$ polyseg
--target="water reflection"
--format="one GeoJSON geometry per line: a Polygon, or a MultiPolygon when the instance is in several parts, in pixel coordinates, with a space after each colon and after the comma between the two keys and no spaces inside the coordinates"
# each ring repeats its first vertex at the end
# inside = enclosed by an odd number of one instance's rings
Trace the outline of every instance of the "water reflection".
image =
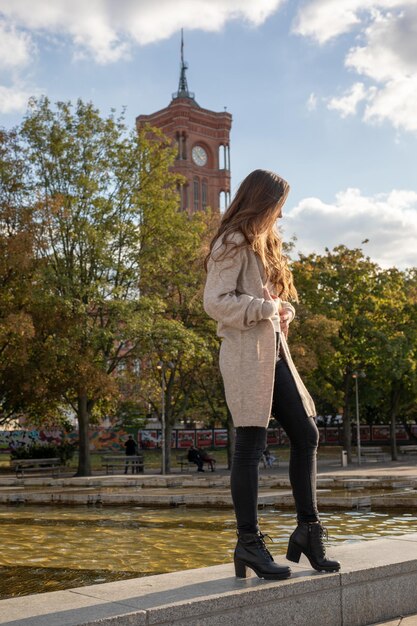
{"type": "MultiPolygon", "coordinates": [[[[0,532],[2,540],[2,550],[0,560],[0,598],[42,592],[90,584],[231,562],[235,542],[235,524],[233,511],[226,509],[198,509],[182,507],[171,509],[151,509],[143,507],[112,507],[99,508],[75,507],[21,506],[17,507],[0,507],[0,532]]],[[[346,511],[334,513],[323,512],[320,517],[328,529],[330,545],[345,541],[359,541],[382,536],[417,532],[417,515],[396,512],[346,511]]],[[[278,554],[285,553],[288,537],[295,526],[294,513],[264,508],[260,513],[261,529],[274,538],[275,545],[272,551],[278,554]]]]}

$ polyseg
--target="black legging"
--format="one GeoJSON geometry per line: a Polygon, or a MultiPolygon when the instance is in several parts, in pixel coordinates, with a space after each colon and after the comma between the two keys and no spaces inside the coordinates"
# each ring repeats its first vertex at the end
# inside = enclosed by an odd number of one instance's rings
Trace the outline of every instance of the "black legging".
{"type": "MultiPolygon", "coordinates": [[[[319,434],[314,418],[307,416],[292,375],[285,360],[281,358],[276,365],[272,409],[272,414],[284,429],[290,441],[290,452],[289,475],[296,507],[297,521],[319,521],[316,496],[316,462],[319,434]]],[[[259,463],[266,445],[267,429],[262,427],[236,427],[236,436],[231,475],[231,491],[237,522],[238,532],[255,532],[259,531],[257,514],[258,484],[258,471],[259,463]]]]}

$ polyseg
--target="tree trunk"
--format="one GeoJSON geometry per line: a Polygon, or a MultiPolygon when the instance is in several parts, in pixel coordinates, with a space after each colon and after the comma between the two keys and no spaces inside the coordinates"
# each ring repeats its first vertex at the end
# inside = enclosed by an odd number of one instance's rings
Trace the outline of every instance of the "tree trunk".
{"type": "Polygon", "coordinates": [[[79,454],[78,467],[76,476],[92,476],[90,451],[89,444],[89,429],[90,417],[89,404],[86,393],[78,397],[77,402],[77,414],[79,429],[79,454]]]}
{"type": "Polygon", "coordinates": [[[390,428],[391,450],[391,456],[392,460],[397,461],[398,459],[398,455],[396,439],[396,419],[399,407],[399,393],[394,390],[391,397],[390,428]]]}
{"type": "Polygon", "coordinates": [[[229,409],[227,409],[227,429],[228,433],[227,448],[227,457],[228,469],[231,469],[235,443],[235,431],[231,415],[229,409]]]}
{"type": "Polygon", "coordinates": [[[352,463],[351,431],[350,408],[350,398],[351,386],[350,373],[349,371],[345,374],[344,387],[344,398],[343,421],[343,448],[347,453],[347,462],[352,463]]]}
{"type": "Polygon", "coordinates": [[[391,449],[391,457],[394,461],[398,460],[397,448],[396,439],[396,415],[394,410],[392,410],[391,413],[390,427],[391,449]]]}
{"type": "MultiPolygon", "coordinates": [[[[404,418],[400,421],[403,426],[411,441],[417,443],[417,437],[414,433],[411,428],[411,425],[407,423],[406,418],[404,418]]],[[[416,425],[417,423],[417,418],[415,421],[416,425]]]]}
{"type": "Polygon", "coordinates": [[[165,427],[165,438],[164,442],[165,446],[165,473],[170,475],[171,471],[171,442],[173,426],[170,417],[167,416],[165,427]]]}

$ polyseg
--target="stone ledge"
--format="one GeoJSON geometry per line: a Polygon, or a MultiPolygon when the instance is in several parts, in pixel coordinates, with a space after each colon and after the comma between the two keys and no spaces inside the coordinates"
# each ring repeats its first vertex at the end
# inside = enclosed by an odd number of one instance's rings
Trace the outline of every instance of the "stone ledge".
{"type": "MultiPolygon", "coordinates": [[[[187,493],[185,489],[180,493],[155,493],[151,489],[131,491],[123,490],[119,493],[106,493],[99,490],[90,492],[86,491],[77,492],[65,489],[52,491],[18,491],[0,490],[0,504],[11,506],[20,504],[29,505],[71,505],[136,506],[159,507],[183,506],[199,508],[203,507],[233,508],[232,500],[229,489],[208,492],[208,489],[202,489],[198,492],[187,493]]],[[[402,508],[411,511],[417,509],[417,492],[405,492],[396,494],[376,495],[334,495],[322,494],[319,490],[317,498],[319,510],[348,510],[364,508],[371,508],[375,510],[402,508]]],[[[292,491],[288,490],[275,491],[271,489],[265,490],[261,488],[258,497],[258,503],[260,507],[274,506],[284,509],[294,509],[294,502],[292,491]]]]}
{"type": "MultiPolygon", "coordinates": [[[[0,489],[10,487],[28,488],[33,487],[93,488],[120,487],[131,488],[180,487],[196,487],[200,488],[221,487],[229,488],[230,472],[225,469],[218,472],[201,474],[194,472],[187,474],[172,474],[161,476],[161,473],[130,475],[119,474],[113,475],[96,475],[88,477],[80,477],[70,476],[57,478],[47,477],[29,477],[17,478],[13,475],[0,475],[0,489]]],[[[376,469],[369,476],[366,469],[352,468],[348,471],[344,471],[339,468],[335,468],[329,473],[319,466],[317,480],[318,487],[343,487],[348,489],[363,486],[369,488],[401,488],[413,486],[417,487],[417,460],[416,467],[408,464],[404,469],[393,466],[376,469]],[[400,473],[400,469],[408,470],[406,474],[400,473]]],[[[268,471],[262,469],[259,478],[259,486],[290,489],[290,482],[287,475],[275,470],[268,471]]],[[[286,462],[285,473],[288,466],[286,462]]]]}
{"type": "MultiPolygon", "coordinates": [[[[290,579],[277,582],[261,580],[254,575],[246,580],[239,580],[235,578],[232,564],[223,565],[78,588],[65,591],[46,593],[0,601],[0,625],[7,626],[156,626],[164,624],[171,626],[235,626],[310,626],[316,624],[323,626],[362,626],[417,611],[417,533],[362,542],[347,543],[328,549],[329,555],[342,561],[341,573],[322,574],[312,570],[303,555],[299,564],[291,564],[293,575],[290,579]]],[[[281,554],[275,558],[279,562],[286,561],[281,554]]]]}

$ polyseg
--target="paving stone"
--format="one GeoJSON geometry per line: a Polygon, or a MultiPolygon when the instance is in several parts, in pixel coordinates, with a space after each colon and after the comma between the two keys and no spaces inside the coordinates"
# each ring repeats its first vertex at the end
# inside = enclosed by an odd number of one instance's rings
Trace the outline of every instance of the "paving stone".
{"type": "MultiPolygon", "coordinates": [[[[98,624],[105,619],[117,619],[131,617],[132,611],[130,607],[104,600],[97,601],[97,599],[68,590],[39,594],[4,600],[0,602],[0,625],[5,626],[77,626],[89,624],[98,624]]],[[[135,621],[129,622],[138,626],[146,626],[146,611],[134,611],[135,621]]]]}
{"type": "MultiPolygon", "coordinates": [[[[55,592],[0,601],[0,624],[10,626],[127,626],[139,625],[156,626],[160,624],[175,626],[252,626],[312,626],[361,626],[389,619],[395,623],[396,616],[406,613],[411,614],[417,610],[417,553],[414,549],[417,533],[405,536],[379,539],[366,542],[348,543],[331,548],[329,556],[341,560],[342,570],[338,573],[319,573],[313,570],[303,555],[299,564],[291,564],[293,576],[285,581],[266,581],[253,576],[243,580],[236,579],[232,564],[223,565],[78,588],[63,592],[55,592]]],[[[401,626],[414,626],[412,622],[401,622],[401,626]]],[[[278,554],[277,561],[283,563],[283,556],[278,554]]]]}
{"type": "Polygon", "coordinates": [[[382,622],[374,623],[367,626],[417,626],[417,614],[401,617],[397,617],[394,619],[382,622]]]}

